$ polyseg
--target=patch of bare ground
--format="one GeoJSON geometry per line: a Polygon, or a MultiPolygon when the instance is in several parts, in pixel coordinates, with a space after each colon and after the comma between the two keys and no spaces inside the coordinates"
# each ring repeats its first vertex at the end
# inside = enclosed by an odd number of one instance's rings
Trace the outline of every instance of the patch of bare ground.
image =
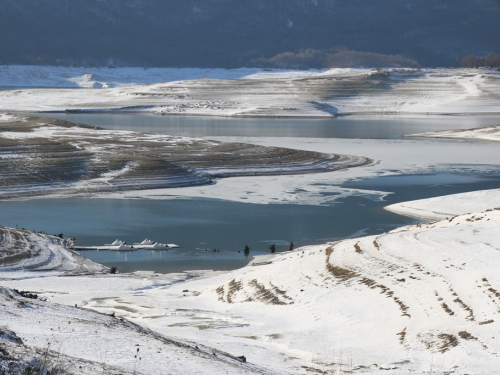
{"type": "Polygon", "coordinates": [[[256,336],[252,335],[250,336],[243,336],[243,338],[254,340],[256,340],[259,338],[256,336]]]}
{"type": "Polygon", "coordinates": [[[354,246],[356,252],[361,254],[363,253],[359,245],[359,242],[357,242],[354,246]]]}
{"type": "Polygon", "coordinates": [[[287,300],[292,301],[292,298],[287,295],[286,291],[280,289],[271,282],[270,283],[272,290],[282,297],[286,299],[287,300]]]}
{"type": "Polygon", "coordinates": [[[380,294],[384,294],[388,298],[392,298],[398,306],[401,311],[403,316],[412,317],[408,312],[409,308],[401,299],[394,295],[394,291],[393,291],[388,287],[382,284],[380,284],[374,280],[370,278],[363,276],[355,271],[340,267],[334,266],[330,263],[330,257],[333,252],[332,246],[326,249],[326,267],[329,273],[331,273],[335,278],[341,282],[345,282],[349,280],[355,280],[359,283],[365,285],[371,289],[375,289],[377,288],[381,290],[380,294]]]}
{"type": "Polygon", "coordinates": [[[489,290],[487,291],[489,291],[499,299],[500,299],[500,292],[499,292],[495,289],[491,287],[487,289],[489,290]]]}
{"type": "Polygon", "coordinates": [[[498,312],[500,312],[500,293],[494,288],[492,286],[489,282],[488,279],[483,277],[481,281],[483,282],[483,285],[478,285],[478,288],[483,288],[483,287],[487,288],[487,292],[485,292],[486,294],[493,302],[497,307],[498,308],[498,312]]]}
{"type": "Polygon", "coordinates": [[[331,254],[332,254],[334,250],[332,245],[326,249],[326,267],[329,273],[331,273],[334,277],[342,282],[346,281],[348,280],[359,276],[360,275],[355,272],[341,267],[335,266],[333,266],[330,261],[331,254]]]}
{"type": "Polygon", "coordinates": [[[31,245],[29,240],[27,237],[28,232],[21,230],[12,230],[0,227],[0,262],[4,265],[12,265],[37,255],[35,248],[31,245]]]}
{"type": "Polygon", "coordinates": [[[294,303],[292,302],[287,302],[280,300],[277,294],[273,293],[273,289],[267,289],[264,285],[259,283],[255,278],[249,282],[249,285],[253,287],[255,291],[254,296],[253,294],[253,299],[263,302],[267,304],[280,305],[286,305],[294,303]]]}
{"type": "Polygon", "coordinates": [[[336,266],[332,266],[329,262],[327,266],[328,271],[337,279],[342,282],[344,282],[348,280],[359,276],[359,274],[355,272],[341,267],[336,266]]]}
{"type": "Polygon", "coordinates": [[[254,293],[251,293],[243,288],[243,282],[240,280],[232,279],[226,286],[222,285],[217,288],[216,291],[219,301],[229,303],[235,303],[234,298],[238,292],[244,292],[246,298],[244,302],[259,301],[267,304],[282,305],[294,304],[293,300],[285,291],[280,289],[270,282],[270,288],[268,288],[263,284],[259,283],[256,279],[251,280],[248,284],[252,289],[254,293]]]}
{"type": "Polygon", "coordinates": [[[477,340],[477,337],[476,337],[469,333],[465,331],[460,331],[458,334],[460,338],[467,340],[477,340]]]}
{"type": "Polygon", "coordinates": [[[406,327],[400,332],[396,334],[399,336],[400,343],[403,345],[405,340],[406,334],[406,330],[407,328],[406,327]]]}
{"type": "Polygon", "coordinates": [[[454,347],[458,346],[458,341],[457,337],[451,334],[448,334],[442,333],[437,335],[437,336],[441,341],[441,343],[439,347],[439,352],[443,353],[454,347]]]}
{"type": "Polygon", "coordinates": [[[214,177],[297,174],[326,172],[370,164],[372,160],[364,157],[330,154],[276,147],[269,147],[239,143],[228,143],[191,138],[185,138],[129,132],[111,131],[60,120],[31,116],[21,123],[0,122],[0,147],[11,156],[0,160],[0,198],[4,199],[47,195],[56,192],[60,194],[86,194],[100,192],[150,189],[211,184],[214,177]],[[48,127],[50,132],[44,132],[48,127]]]}
{"type": "Polygon", "coordinates": [[[228,303],[233,303],[233,302],[232,298],[234,294],[242,289],[242,284],[241,280],[237,281],[234,279],[232,279],[229,283],[229,290],[228,290],[226,298],[228,303]]]}
{"type": "Polygon", "coordinates": [[[270,337],[268,338],[275,340],[279,339],[283,336],[280,334],[271,334],[267,336],[270,337]]]}
{"type": "Polygon", "coordinates": [[[493,323],[494,321],[493,319],[489,319],[489,320],[478,322],[479,325],[484,325],[493,323]]]}
{"type": "Polygon", "coordinates": [[[453,316],[455,313],[451,310],[447,304],[443,302],[441,305],[444,311],[450,315],[451,316],[453,316]]]}
{"type": "Polygon", "coordinates": [[[333,253],[334,249],[334,245],[332,245],[330,246],[325,249],[325,253],[327,257],[327,261],[328,261],[331,254],[333,253]]]}
{"type": "Polygon", "coordinates": [[[473,310],[458,297],[453,301],[456,303],[460,306],[466,311],[468,312],[468,315],[466,319],[470,321],[474,321],[475,319],[474,315],[473,310]]]}
{"type": "Polygon", "coordinates": [[[418,336],[428,350],[432,351],[436,351],[442,353],[444,353],[455,347],[459,344],[458,338],[454,335],[446,333],[440,333],[436,335],[431,333],[426,334],[421,334],[418,336]]]}
{"type": "Polygon", "coordinates": [[[216,288],[216,291],[218,296],[218,300],[224,302],[225,302],[225,293],[224,286],[220,286],[216,288]]]}

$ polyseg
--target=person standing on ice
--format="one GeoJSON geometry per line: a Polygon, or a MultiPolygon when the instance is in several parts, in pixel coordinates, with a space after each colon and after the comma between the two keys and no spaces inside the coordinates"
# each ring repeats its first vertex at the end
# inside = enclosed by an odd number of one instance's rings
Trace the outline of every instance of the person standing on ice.
{"type": "Polygon", "coordinates": [[[292,251],[294,247],[294,246],[293,242],[290,242],[289,251],[292,251]]]}

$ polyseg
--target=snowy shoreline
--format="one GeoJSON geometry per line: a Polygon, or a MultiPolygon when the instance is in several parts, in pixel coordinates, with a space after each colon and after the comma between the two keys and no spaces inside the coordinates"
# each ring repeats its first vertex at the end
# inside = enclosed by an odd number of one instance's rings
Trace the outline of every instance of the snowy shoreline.
{"type": "Polygon", "coordinates": [[[492,142],[500,142],[500,125],[494,126],[479,128],[460,130],[453,130],[434,132],[428,132],[416,134],[406,135],[406,137],[419,138],[439,139],[458,140],[474,140],[492,142]]]}
{"type": "MultiPolygon", "coordinates": [[[[495,338],[500,325],[500,190],[496,189],[400,203],[385,208],[399,214],[439,221],[402,227],[377,235],[345,239],[338,242],[299,248],[293,251],[257,257],[248,266],[228,272],[194,271],[170,275],[142,271],[126,274],[108,274],[106,268],[69,251],[62,240],[52,236],[0,227],[0,373],[5,362],[47,357],[64,362],[74,373],[199,374],[305,374],[315,372],[399,374],[408,371],[415,373],[494,373],[500,366],[500,341],[495,338]],[[14,289],[28,292],[20,296],[14,289]]],[[[170,84],[135,85],[128,81],[109,89],[95,76],[84,77],[83,84],[102,88],[83,90],[0,90],[0,106],[18,106],[17,111],[33,106],[51,106],[63,99],[71,105],[90,107],[115,100],[113,106],[136,104],[141,97],[151,98],[173,89],[176,104],[187,104],[184,114],[237,116],[290,115],[295,111],[316,116],[334,116],[361,108],[364,114],[374,108],[385,113],[409,113],[410,108],[442,110],[447,114],[460,107],[466,112],[479,106],[484,114],[498,107],[500,73],[460,70],[382,73],[370,71],[340,70],[333,72],[310,72],[294,76],[289,72],[256,72],[245,78],[244,88],[257,91],[235,104],[223,98],[208,102],[203,98],[222,83],[233,96],[239,83],[200,79],[170,84]],[[352,98],[342,92],[335,100],[301,96],[308,87],[315,90],[313,97],[330,86],[329,80],[358,83],[361,94],[352,98]],[[258,92],[272,88],[279,81],[278,108],[265,107],[269,98],[258,92]],[[392,97],[383,89],[363,91],[368,79],[391,85],[396,93],[392,97]],[[297,109],[291,110],[289,84],[302,94],[293,99],[297,109]],[[439,88],[423,99],[417,95],[435,84],[439,88]],[[432,107],[447,94],[451,99],[432,107]],[[493,90],[489,97],[482,90],[493,90]],[[28,98],[34,92],[39,99],[28,98]]],[[[275,195],[279,201],[321,205],[333,198],[324,193],[375,195],[382,199],[388,192],[341,188],[328,181],[336,174],[337,181],[413,171],[458,170],[481,163],[483,170],[497,170],[496,144],[468,144],[458,150],[444,141],[438,141],[282,139],[219,138],[271,147],[304,145],[311,151],[320,152],[364,150],[367,146],[376,164],[337,172],[292,177],[254,176],[255,188],[239,177],[222,180],[215,186],[119,192],[102,196],[126,198],[136,197],[161,199],[162,195],[201,196],[265,203],[275,195]]],[[[56,131],[75,141],[75,132],[50,127],[21,135],[11,130],[2,135],[7,143],[43,135],[53,137],[56,131]]],[[[196,144],[211,148],[215,142],[161,136],[163,142],[196,144]]],[[[104,173],[91,182],[104,183],[131,170],[122,164],[113,174],[104,173]]],[[[0,124],[10,123],[17,115],[0,114],[0,124]]],[[[88,149],[102,158],[104,145],[88,149]]],[[[143,134],[139,142],[158,142],[143,134]]],[[[77,136],[87,136],[85,129],[77,129],[77,136]]],[[[6,160],[13,157],[8,151],[0,156],[6,160]]],[[[78,146],[89,146],[87,137],[78,146]]],[[[244,78],[235,73],[234,82],[244,78]]],[[[112,131],[101,133],[113,138],[112,131]]],[[[123,145],[131,141],[124,135],[123,145]]]]}
{"type": "MultiPolygon", "coordinates": [[[[165,275],[142,272],[121,275],[63,276],[30,271],[0,272],[1,287],[33,291],[49,302],[31,302],[18,296],[1,299],[2,308],[10,314],[4,324],[30,347],[44,347],[38,333],[59,326],[77,313],[91,319],[93,311],[115,316],[98,319],[125,319],[163,335],[174,335],[189,344],[188,353],[196,346],[208,352],[215,347],[223,353],[246,356],[250,367],[242,368],[235,367],[228,373],[305,373],[313,369],[396,374],[410,369],[415,373],[435,372],[490,373],[500,365],[500,344],[493,337],[500,321],[498,316],[500,279],[497,270],[500,263],[500,189],[434,198],[401,204],[398,212],[413,215],[415,209],[431,218],[440,212],[459,215],[442,221],[399,228],[380,235],[343,240],[335,243],[308,247],[258,258],[252,263],[265,263],[257,267],[250,265],[230,272],[206,273],[188,281],[182,274],[165,275]],[[15,304],[21,301],[33,307],[21,320],[15,304]],[[59,317],[57,323],[41,319],[36,311],[59,317]],[[40,322],[28,330],[22,327],[26,319],[40,322]]],[[[102,348],[106,339],[117,340],[123,329],[108,329],[105,336],[90,334],[82,344],[70,339],[72,331],[59,330],[55,337],[61,340],[60,353],[100,363],[98,350],[88,348],[102,348]]],[[[200,362],[189,357],[169,364],[153,355],[151,350],[163,353],[162,346],[147,334],[139,346],[152,357],[142,362],[138,372],[159,373],[158,361],[175,373],[189,365],[195,373],[209,373],[212,366],[234,360],[200,362]]],[[[134,347],[122,349],[115,345],[106,349],[107,365],[132,369],[134,347]]]]}
{"type": "Polygon", "coordinates": [[[0,199],[11,199],[44,196],[64,196],[89,195],[98,193],[212,185],[215,178],[250,176],[296,175],[327,172],[369,165],[373,160],[362,156],[326,153],[244,144],[240,142],[227,143],[188,137],[181,137],[126,131],[109,131],[90,126],[54,119],[30,116],[22,116],[0,113],[0,199]]]}
{"type": "Polygon", "coordinates": [[[232,117],[323,118],[359,114],[380,114],[393,115],[400,114],[439,115],[498,114],[500,101],[500,72],[492,69],[334,69],[322,71],[265,71],[261,69],[156,69],[144,70],[136,68],[75,68],[27,66],[0,66],[0,86],[17,88],[0,91],[0,110],[9,111],[57,112],[66,111],[141,111],[163,115],[194,115],[232,117]],[[51,89],[34,89],[29,86],[47,86],[51,89]],[[69,87],[86,89],[82,90],[66,89],[69,87]]]}

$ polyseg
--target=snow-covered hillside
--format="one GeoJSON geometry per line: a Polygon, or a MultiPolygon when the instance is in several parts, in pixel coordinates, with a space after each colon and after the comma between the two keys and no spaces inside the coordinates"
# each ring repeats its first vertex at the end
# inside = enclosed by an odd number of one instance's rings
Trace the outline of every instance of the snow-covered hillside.
{"type": "Polygon", "coordinates": [[[500,190],[486,190],[467,193],[456,194],[443,197],[439,197],[399,203],[384,207],[388,210],[400,214],[420,218],[438,220],[450,219],[454,216],[468,214],[474,212],[485,211],[494,207],[500,207],[500,190]]]}
{"type": "MultiPolygon", "coordinates": [[[[103,88],[126,86],[137,84],[147,84],[208,78],[213,79],[235,79],[245,77],[251,77],[262,72],[262,69],[251,68],[229,69],[171,68],[140,68],[136,67],[126,68],[93,68],[50,66],[6,65],[0,67],[0,86],[11,87],[34,87],[57,88],[103,88]]],[[[303,75],[309,75],[306,71],[303,75]]]]}
{"type": "Polygon", "coordinates": [[[500,72],[492,70],[448,69],[412,70],[335,69],[323,71],[263,71],[252,69],[223,70],[183,69],[155,69],[143,70],[135,68],[99,69],[9,66],[0,68],[0,86],[17,86],[17,88],[0,91],[0,110],[11,111],[144,111],[162,115],[186,115],[268,117],[329,117],[354,114],[498,114],[500,106],[500,72]],[[49,89],[19,88],[26,86],[43,86],[49,89]],[[90,89],[84,90],[69,89],[74,87],[90,89]]]}
{"type": "MultiPolygon", "coordinates": [[[[419,208],[432,207],[432,211],[442,211],[454,204],[458,210],[471,209],[473,213],[449,218],[440,222],[404,227],[376,236],[363,237],[261,257],[247,267],[226,273],[194,273],[182,275],[166,275],[139,273],[127,275],[79,276],[68,278],[62,284],[59,277],[33,278],[33,273],[26,271],[16,275],[0,273],[0,284],[6,287],[35,291],[50,302],[79,306],[122,317],[165,335],[180,337],[229,353],[246,356],[249,363],[283,374],[315,371],[399,374],[408,371],[415,373],[462,373],[475,374],[494,373],[500,365],[499,345],[500,278],[497,273],[500,262],[500,208],[496,204],[499,192],[495,190],[461,196],[453,195],[418,204],[419,208]],[[484,201],[490,202],[485,211],[484,201]]],[[[106,351],[109,364],[132,364],[133,358],[116,345],[109,345],[106,351]]],[[[8,325],[21,339],[43,345],[11,319],[8,325]]],[[[178,366],[197,364],[190,356],[178,355],[178,366]]],[[[64,320],[70,307],[58,310],[64,320]]],[[[53,327],[55,332],[65,332],[60,324],[53,327]]],[[[86,350],[85,359],[96,358],[86,350]]],[[[105,345],[104,337],[93,345],[105,345]]],[[[158,349],[150,342],[147,346],[152,351],[158,349]]],[[[33,326],[48,324],[44,320],[33,326]]],[[[208,368],[200,373],[211,373],[208,368]]]]}
{"type": "Polygon", "coordinates": [[[76,252],[69,250],[67,246],[69,245],[68,241],[61,238],[40,233],[36,233],[22,229],[7,228],[0,226],[0,270],[3,276],[21,271],[44,271],[44,274],[54,274],[59,275],[64,273],[71,274],[81,274],[104,272],[107,268],[101,265],[86,259],[76,252]]]}
{"type": "Polygon", "coordinates": [[[8,374],[34,373],[47,374],[140,374],[150,375],[157,374],[273,374],[254,365],[240,362],[235,356],[191,341],[177,340],[151,331],[119,318],[94,312],[77,306],[68,307],[49,303],[41,299],[25,298],[11,290],[0,287],[0,306],[2,319],[0,329],[0,372],[8,374]],[[22,371],[28,367],[42,368],[40,372],[22,371]]]}

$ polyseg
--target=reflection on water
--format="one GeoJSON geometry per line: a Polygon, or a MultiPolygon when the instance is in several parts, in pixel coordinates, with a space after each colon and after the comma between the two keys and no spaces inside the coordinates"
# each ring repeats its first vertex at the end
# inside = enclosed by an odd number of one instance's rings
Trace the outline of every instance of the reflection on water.
{"type": "Polygon", "coordinates": [[[386,205],[402,201],[482,189],[500,188],[499,176],[470,176],[455,174],[437,174],[416,176],[391,176],[347,183],[344,187],[394,192],[381,201],[369,195],[348,197],[340,200],[340,204],[329,206],[316,206],[281,204],[262,205],[205,199],[139,200],[76,198],[0,202],[0,224],[7,226],[16,226],[53,233],[60,233],[77,238],[77,245],[99,245],[112,242],[116,237],[131,243],[142,241],[146,237],[162,242],[181,244],[181,249],[165,251],[140,251],[130,252],[90,251],[82,253],[91,259],[109,266],[116,265],[120,271],[153,270],[160,272],[173,272],[197,269],[211,269],[222,270],[238,268],[247,263],[248,259],[243,255],[242,248],[247,244],[251,249],[250,255],[269,254],[269,245],[275,242],[278,251],[286,251],[291,240],[297,245],[315,244],[347,237],[380,233],[402,225],[416,222],[416,220],[389,213],[382,208],[386,205]]]}
{"type": "Polygon", "coordinates": [[[46,116],[71,121],[99,126],[108,129],[138,131],[166,134],[178,136],[205,137],[229,136],[288,137],[345,138],[380,139],[399,138],[403,135],[432,131],[481,127],[500,124],[500,116],[417,116],[413,117],[405,116],[353,116],[325,119],[281,119],[259,118],[229,118],[198,116],[159,116],[143,113],[129,113],[125,114],[115,113],[51,113],[46,116]]]}

